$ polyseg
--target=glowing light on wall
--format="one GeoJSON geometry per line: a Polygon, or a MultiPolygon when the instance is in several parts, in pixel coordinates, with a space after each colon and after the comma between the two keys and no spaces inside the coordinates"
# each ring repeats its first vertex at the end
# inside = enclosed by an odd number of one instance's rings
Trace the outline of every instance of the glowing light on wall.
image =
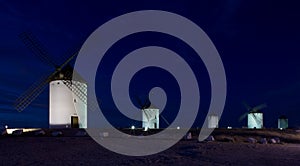
{"type": "Polygon", "coordinates": [[[20,130],[22,130],[23,133],[35,131],[42,130],[39,128],[24,128],[26,129],[20,128],[10,128],[12,129],[6,128],[6,133],[10,135],[11,134],[15,131],[20,130]]]}

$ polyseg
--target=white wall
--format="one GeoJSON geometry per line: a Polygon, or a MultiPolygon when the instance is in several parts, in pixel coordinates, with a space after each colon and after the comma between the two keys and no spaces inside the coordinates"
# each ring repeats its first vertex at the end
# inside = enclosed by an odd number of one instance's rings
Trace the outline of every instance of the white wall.
{"type": "Polygon", "coordinates": [[[249,113],[248,116],[248,128],[254,129],[253,128],[261,129],[263,126],[263,114],[261,113],[249,113]]]}
{"type": "Polygon", "coordinates": [[[50,128],[61,127],[71,127],[71,116],[77,114],[79,117],[79,124],[80,128],[86,128],[87,124],[87,108],[86,104],[81,101],[76,95],[73,95],[73,92],[64,84],[62,80],[56,80],[50,82],[49,105],[49,126],[50,128]]]}
{"type": "Polygon", "coordinates": [[[146,129],[146,128],[153,129],[157,128],[158,130],[159,126],[159,109],[153,109],[149,108],[151,109],[146,109],[142,110],[142,127],[146,129]]]}
{"type": "Polygon", "coordinates": [[[218,128],[219,117],[215,115],[209,115],[208,118],[208,128],[218,128]]]}
{"type": "Polygon", "coordinates": [[[288,119],[278,119],[278,128],[281,129],[279,128],[284,129],[288,128],[288,119]]]}

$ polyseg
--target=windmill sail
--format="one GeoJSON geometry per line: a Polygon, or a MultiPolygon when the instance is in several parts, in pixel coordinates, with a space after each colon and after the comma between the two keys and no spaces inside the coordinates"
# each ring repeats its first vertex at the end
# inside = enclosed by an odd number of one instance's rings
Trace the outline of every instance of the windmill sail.
{"type": "Polygon", "coordinates": [[[50,77],[44,77],[41,79],[30,87],[30,88],[17,99],[14,104],[16,110],[20,112],[24,110],[29,104],[39,96],[48,84],[50,80],[50,77]]]}
{"type": "Polygon", "coordinates": [[[248,113],[247,111],[245,114],[244,112],[244,114],[240,116],[239,121],[241,121],[247,117],[248,113]]]}
{"type": "Polygon", "coordinates": [[[85,81],[81,80],[73,80],[72,78],[74,70],[70,65],[71,61],[78,55],[78,50],[74,53],[66,60],[62,63],[58,63],[49,56],[48,53],[42,46],[36,38],[34,38],[32,34],[28,33],[23,33],[19,35],[19,36],[25,45],[27,47],[33,52],[35,56],[55,69],[49,76],[45,77],[32,86],[22,95],[15,101],[15,107],[18,111],[22,111],[28,106],[42,93],[46,86],[50,83],[51,85],[49,89],[49,127],[65,127],[72,126],[71,121],[71,117],[79,116],[79,127],[83,128],[87,128],[87,86],[85,81]]]}
{"type": "Polygon", "coordinates": [[[40,81],[33,85],[24,93],[17,99],[14,105],[16,110],[20,112],[22,111],[34,101],[43,91],[50,81],[59,76],[59,74],[63,68],[67,66],[71,61],[73,59],[77,56],[78,52],[78,51],[73,54],[63,63],[59,66],[51,58],[50,59],[48,54],[43,47],[39,43],[36,38],[34,38],[32,34],[24,32],[25,33],[20,34],[19,36],[22,40],[26,47],[28,47],[34,54],[36,56],[44,62],[54,67],[55,67],[55,71],[47,77],[43,77],[40,81]]]}
{"type": "Polygon", "coordinates": [[[267,105],[266,104],[262,104],[260,105],[259,105],[253,108],[252,111],[253,112],[257,112],[267,107],[267,105]]]}
{"type": "Polygon", "coordinates": [[[156,117],[157,111],[153,109],[144,109],[142,110],[144,115],[145,115],[147,123],[148,122],[149,122],[155,119],[156,117]]]}
{"type": "Polygon", "coordinates": [[[31,50],[35,56],[39,58],[40,60],[49,65],[52,66],[56,67],[57,63],[51,59],[48,53],[36,38],[29,32],[24,32],[19,35],[19,36],[22,41],[25,45],[25,46],[31,50]]]}

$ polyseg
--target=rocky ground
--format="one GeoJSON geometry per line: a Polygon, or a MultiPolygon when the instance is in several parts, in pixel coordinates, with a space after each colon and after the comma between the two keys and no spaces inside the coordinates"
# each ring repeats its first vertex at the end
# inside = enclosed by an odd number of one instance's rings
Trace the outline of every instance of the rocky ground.
{"type": "Polygon", "coordinates": [[[230,131],[218,129],[213,133],[214,141],[198,142],[193,131],[193,139],[189,140],[183,140],[179,142],[171,148],[158,154],[144,157],[130,157],[117,154],[109,151],[99,145],[88,136],[73,136],[69,135],[55,136],[49,135],[48,130],[44,136],[23,135],[17,136],[0,136],[0,164],[3,165],[187,165],[244,165],[299,165],[300,161],[300,144],[296,144],[300,134],[293,131],[284,132],[279,131],[245,130],[232,130],[230,131]],[[275,136],[281,139],[280,143],[273,144],[267,143],[259,143],[261,138],[265,138],[269,140],[275,136]],[[247,139],[252,138],[258,141],[257,143],[250,143],[247,139]]]}

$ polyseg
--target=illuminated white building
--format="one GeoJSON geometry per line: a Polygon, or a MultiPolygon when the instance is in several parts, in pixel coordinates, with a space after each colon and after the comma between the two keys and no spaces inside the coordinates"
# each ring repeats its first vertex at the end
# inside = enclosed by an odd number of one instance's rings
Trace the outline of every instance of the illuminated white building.
{"type": "Polygon", "coordinates": [[[80,96],[70,89],[77,89],[73,87],[80,87],[80,91],[86,98],[87,92],[87,85],[81,81],[71,81],[71,79],[67,78],[63,75],[59,77],[63,79],[57,79],[50,82],[49,87],[50,85],[49,98],[49,128],[69,128],[73,127],[78,128],[87,128],[87,104],[81,100],[80,96]],[[69,87],[63,82],[69,81],[69,87]]]}
{"type": "Polygon", "coordinates": [[[280,129],[284,129],[288,128],[288,120],[286,116],[280,116],[278,120],[278,128],[280,129]]]}
{"type": "Polygon", "coordinates": [[[214,115],[209,115],[208,118],[208,128],[218,128],[219,126],[219,117],[218,116],[213,114],[214,115]]]}
{"type": "Polygon", "coordinates": [[[253,113],[248,113],[248,128],[252,129],[254,128],[259,129],[263,128],[263,113],[259,112],[251,112],[253,113]]]}
{"type": "Polygon", "coordinates": [[[142,126],[145,130],[152,129],[158,129],[159,127],[159,109],[152,105],[148,108],[140,110],[142,111],[142,126]]]}

